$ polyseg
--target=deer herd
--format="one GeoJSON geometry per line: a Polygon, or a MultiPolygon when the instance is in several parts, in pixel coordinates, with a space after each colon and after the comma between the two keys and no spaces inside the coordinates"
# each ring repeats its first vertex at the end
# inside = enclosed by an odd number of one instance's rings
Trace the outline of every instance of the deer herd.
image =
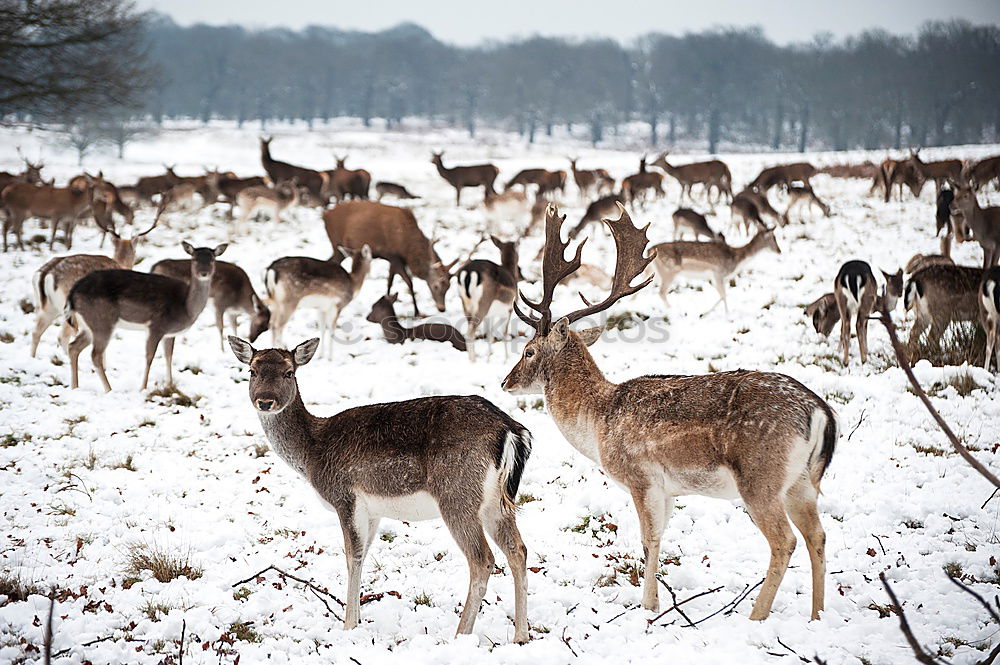
{"type": "Polygon", "coordinates": [[[987,370],[994,353],[1000,365],[1000,207],[982,207],[976,194],[1000,180],[1000,160],[923,162],[915,150],[906,159],[819,168],[804,162],[766,168],[736,194],[729,166],[718,160],[674,165],[664,153],[618,181],[604,168],[580,169],[577,158],[568,159],[568,170],[522,169],[496,191],[500,169],[493,164],[445,166],[443,151],[430,160],[461,206],[462,189],[482,187],[487,233],[500,261],[473,257],[445,261],[420,226],[413,209],[380,202],[422,200],[400,183],[379,181],[372,202],[370,171],[346,168],[346,154],[329,170],[316,170],[273,159],[270,138],[260,138],[262,176],[242,177],[213,169],[200,176],[178,176],[174,169],[118,187],[101,174],[76,176],[63,188],[41,179],[43,164],[26,161],[22,174],[0,173],[5,253],[9,237],[23,250],[22,228],[29,218],[49,221],[51,249],[60,231],[69,250],[76,224],[89,218],[112,240],[113,256],[74,254],[52,258],[37,271],[33,282],[36,325],[31,337],[32,357],[50,324],[62,319],[60,343],[70,357],[71,388],[79,386],[79,357],[86,346],[105,390],[112,390],[105,369],[105,353],[117,328],[146,331],[144,390],[161,341],[170,385],[175,341],[212,301],[220,339],[230,325],[229,345],[239,361],[249,366],[249,400],[274,451],[310,484],[325,506],[339,514],[347,563],[346,629],[359,625],[361,569],[381,519],[442,520],[468,561],[470,582],[457,633],[471,633],[495,563],[487,534],[508,560],[514,583],[514,642],[528,641],[526,549],[517,525],[515,502],[532,446],[530,431],[480,396],[442,396],[357,407],[323,419],[308,413],[296,377],[321,349],[333,358],[339,316],[359,294],[375,259],[388,264],[387,294],[371,305],[368,316],[388,342],[441,341],[477,360],[477,339],[485,338],[487,356],[496,342],[516,338],[513,315],[533,333],[500,387],[510,394],[542,394],[550,416],[569,443],[630,494],[638,515],[643,553],[642,608],[657,610],[661,539],[677,497],[692,494],[741,500],[768,543],[771,562],[749,618],[767,618],[797,541],[792,526],[803,536],[813,573],[810,617],[817,619],[824,608],[825,537],[816,506],[821,482],[839,438],[836,414],[822,398],[788,375],[760,371],[718,372],[701,376],[643,376],[616,383],[608,380],[589,351],[605,327],[574,329],[573,323],[597,316],[657,280],[663,303],[677,277],[710,279],[728,316],[726,286],[754,255],[780,251],[776,228],[811,220],[813,207],[829,218],[834,211],[812,188],[817,176],[872,179],[871,191],[887,202],[907,189],[918,198],[925,181],[934,180],[941,254],[915,256],[904,270],[877,275],[866,261],[846,260],[825,294],[804,309],[817,333],[828,336],[840,320],[840,354],[847,366],[854,327],[863,363],[868,359],[867,324],[874,310],[893,310],[900,298],[915,318],[909,340],[939,344],[951,322],[970,322],[984,329],[987,370]],[[220,260],[228,244],[205,248],[182,243],[188,258],[157,261],[150,272],[135,271],[136,249],[174,209],[190,209],[197,202],[228,203],[234,243],[252,234],[250,220],[263,211],[280,227],[283,213],[297,206],[319,207],[331,257],[284,256],[269,263],[259,293],[242,267],[220,260]],[[464,330],[437,321],[407,325],[396,312],[395,277],[407,284],[415,317],[420,315],[414,279],[425,283],[439,312],[446,312],[449,287],[455,282],[465,319],[464,330]],[[665,194],[665,178],[678,182],[682,207],[673,212],[673,241],[650,245],[648,228],[635,226],[631,216],[665,194]],[[556,288],[577,279],[609,292],[605,298],[560,315],[552,313],[556,288]],[[614,267],[583,263],[584,231],[600,220],[615,246],[614,267]],[[319,337],[287,347],[282,332],[300,308],[317,311],[319,337]],[[568,224],[556,205],[571,180],[588,205],[579,221],[568,224]],[[954,265],[950,245],[972,240],[983,246],[983,267],[954,265]],[[541,225],[542,244],[531,269],[522,273],[518,248],[541,225]],[[733,244],[707,220],[721,203],[730,207],[729,233],[746,238],[733,244]],[[145,205],[155,210],[151,225],[137,233],[123,233],[115,217],[132,225],[134,212],[145,205]],[[517,237],[491,232],[517,214],[523,223],[517,237]],[[248,340],[235,335],[240,312],[250,317],[248,340]],[[779,213],[769,198],[774,189],[783,192],[788,206],[779,213]],[[251,345],[268,329],[274,349],[251,345]],[[697,193],[709,208],[695,210],[697,193]]]}

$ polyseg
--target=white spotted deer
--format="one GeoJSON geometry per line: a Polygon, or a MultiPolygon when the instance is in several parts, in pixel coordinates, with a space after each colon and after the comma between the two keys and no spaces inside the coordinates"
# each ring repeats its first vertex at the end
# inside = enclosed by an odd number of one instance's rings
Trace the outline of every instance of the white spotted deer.
{"type": "MultiPolygon", "coordinates": [[[[457,272],[458,289],[467,323],[465,341],[470,360],[475,361],[474,343],[478,329],[485,323],[489,354],[492,348],[497,330],[496,321],[503,321],[502,334],[504,338],[509,334],[510,322],[517,293],[517,283],[520,278],[516,243],[502,241],[491,235],[490,239],[502,254],[500,264],[491,261],[479,259],[467,262],[457,272]]],[[[507,358],[507,341],[503,339],[505,358],[507,358]]]]}
{"type": "Polygon", "coordinates": [[[986,334],[986,342],[984,367],[988,372],[995,352],[997,369],[1000,372],[1000,347],[997,343],[998,334],[1000,334],[1000,267],[993,267],[984,273],[979,289],[979,302],[980,322],[986,334]]]}
{"type": "Polygon", "coordinates": [[[770,564],[749,618],[759,621],[767,617],[797,541],[788,518],[804,536],[812,566],[812,617],[817,619],[824,606],[825,538],[816,505],[821,480],[832,458],[837,438],[837,419],[829,404],[796,380],[783,374],[743,370],[698,376],[646,376],[615,384],[606,379],[586,347],[598,340],[603,327],[574,331],[570,324],[601,312],[649,284],[651,278],[631,286],[654,258],[643,256],[648,242],[645,229],[636,229],[623,207],[619,220],[605,220],[616,242],[617,258],[610,296],[554,320],[551,306],[554,289],[581,265],[582,242],[571,260],[564,258],[568,243],[561,242],[562,217],[551,207],[546,222],[546,249],[543,262],[543,296],[537,302],[520,297],[538,316],[514,310],[536,333],[501,386],[511,394],[542,393],[550,415],[569,443],[630,492],[638,514],[645,562],[642,607],[656,611],[660,544],[676,497],[690,494],[741,500],[770,545],[770,564]]]}
{"type": "Polygon", "coordinates": [[[296,379],[297,370],[311,360],[321,340],[312,338],[289,351],[281,349],[256,350],[244,339],[228,338],[238,360],[250,366],[249,397],[273,450],[311,485],[325,507],[337,513],[342,531],[348,574],[344,629],[353,629],[360,623],[360,591],[363,562],[383,518],[411,521],[441,518],[469,562],[469,586],[456,633],[471,633],[496,563],[485,534],[505,553],[514,581],[514,643],[528,642],[526,552],[515,518],[518,486],[532,446],[530,432],[486,399],[476,396],[439,396],[356,407],[329,417],[315,417],[306,410],[296,379]]]}

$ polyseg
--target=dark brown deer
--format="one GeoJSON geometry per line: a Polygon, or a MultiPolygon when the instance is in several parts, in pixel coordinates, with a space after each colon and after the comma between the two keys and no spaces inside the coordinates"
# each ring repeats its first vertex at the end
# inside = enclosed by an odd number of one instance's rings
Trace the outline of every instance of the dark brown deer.
{"type": "Polygon", "coordinates": [[[971,187],[963,186],[956,191],[951,207],[953,214],[960,216],[963,225],[971,231],[973,237],[982,247],[984,254],[983,270],[987,269],[996,265],[1000,262],[1000,206],[991,206],[984,208],[979,205],[976,193],[971,187]]]}
{"type": "Polygon", "coordinates": [[[689,231],[695,236],[695,240],[705,237],[711,241],[722,242],[726,242],[722,233],[713,231],[707,222],[705,216],[692,209],[686,208],[679,208],[673,213],[672,217],[674,228],[674,241],[680,240],[685,230],[689,231]]]}
{"type": "Polygon", "coordinates": [[[375,184],[375,189],[377,196],[377,200],[381,201],[384,196],[391,196],[401,200],[410,200],[421,198],[411,193],[402,185],[396,183],[385,181],[381,181],[375,184]]]}
{"type": "Polygon", "coordinates": [[[134,190],[137,196],[142,202],[149,203],[156,196],[164,193],[176,185],[180,184],[181,180],[174,171],[172,166],[165,166],[165,175],[141,177],[134,186],[134,190]]]}
{"type": "Polygon", "coordinates": [[[790,200],[789,204],[783,216],[784,224],[790,223],[792,209],[805,207],[811,216],[813,207],[819,207],[825,217],[829,217],[831,213],[830,206],[819,198],[810,185],[790,185],[787,190],[790,200]]]}
{"type": "Polygon", "coordinates": [[[857,164],[838,164],[825,166],[818,169],[817,173],[825,174],[833,178],[846,179],[870,179],[875,178],[879,170],[879,166],[868,160],[857,164]]]}
{"type": "Polygon", "coordinates": [[[777,185],[788,187],[797,182],[811,186],[810,179],[818,172],[812,164],[805,162],[789,164],[776,166],[763,169],[758,175],[747,187],[765,193],[777,185]]]}
{"type": "Polygon", "coordinates": [[[213,248],[196,248],[185,242],[181,245],[191,257],[190,266],[191,278],[187,284],[173,278],[128,270],[97,270],[80,279],[71,289],[66,306],[66,321],[78,332],[68,346],[71,364],[71,388],[78,388],[78,360],[82,350],[93,342],[92,359],[106,391],[112,391],[104,369],[104,354],[115,328],[121,324],[147,330],[145,370],[141,390],[146,389],[153,358],[161,340],[165,340],[164,344],[168,385],[172,385],[172,360],[175,336],[185,331],[194,323],[209,298],[216,257],[226,251],[226,243],[213,248]]]}
{"type": "Polygon", "coordinates": [[[445,298],[451,279],[450,270],[459,259],[445,265],[438,256],[431,243],[420,229],[411,210],[369,201],[348,201],[322,213],[325,226],[334,253],[341,247],[359,252],[366,244],[370,247],[373,257],[388,261],[390,265],[387,292],[391,291],[396,274],[402,278],[410,290],[413,301],[415,314],[419,315],[412,278],[416,277],[427,282],[438,311],[445,312],[445,298]]]}
{"type": "Polygon", "coordinates": [[[382,518],[411,521],[441,518],[469,562],[470,584],[456,632],[471,633],[496,562],[485,536],[487,532],[507,558],[514,581],[514,643],[528,642],[526,550],[517,527],[515,502],[520,480],[531,450],[530,432],[481,396],[437,396],[392,403],[356,407],[330,417],[316,418],[306,410],[296,379],[296,371],[313,357],[320,340],[314,338],[289,351],[279,349],[255,350],[248,342],[232,336],[229,341],[237,358],[250,367],[249,397],[273,450],[310,484],[326,507],[337,513],[343,534],[348,576],[344,625],[346,631],[359,625],[362,566],[382,518]]]}
{"type": "Polygon", "coordinates": [[[44,167],[44,162],[32,163],[18,150],[18,152],[25,164],[25,170],[18,174],[11,173],[4,171],[0,171],[0,193],[8,185],[18,182],[25,182],[37,185],[43,184],[41,176],[41,171],[44,167]]]}
{"type": "Polygon", "coordinates": [[[456,190],[456,205],[460,206],[461,189],[469,187],[477,187],[482,186],[484,190],[484,197],[496,193],[493,185],[500,171],[494,164],[484,164],[468,166],[460,166],[448,168],[443,165],[442,159],[444,151],[433,153],[431,163],[435,165],[439,174],[456,190]]]}
{"type": "Polygon", "coordinates": [[[837,439],[837,419],[829,405],[798,381],[781,374],[743,370],[698,376],[646,376],[616,384],[607,380],[586,348],[598,340],[604,327],[573,331],[570,324],[599,313],[649,284],[649,279],[631,286],[654,258],[643,256],[648,242],[645,229],[636,229],[623,207],[619,220],[606,220],[615,239],[617,258],[610,296],[556,319],[551,310],[554,289],[581,265],[582,243],[567,261],[560,228],[564,219],[552,207],[547,219],[542,298],[536,302],[521,298],[538,316],[514,310],[536,333],[501,386],[514,394],[543,393],[548,411],[568,442],[630,492],[638,514],[644,556],[643,609],[657,611],[660,542],[676,497],[690,494],[742,499],[753,521],[770,544],[771,557],[765,580],[749,617],[756,621],[767,617],[797,541],[788,521],[789,517],[805,538],[812,567],[812,617],[817,619],[824,606],[825,537],[816,507],[820,482],[832,458],[837,439]]]}
{"type": "MultiPolygon", "coordinates": [[[[619,205],[623,205],[626,201],[624,195],[620,194],[612,194],[600,198],[590,203],[580,221],[569,231],[569,239],[573,241],[590,223],[599,222],[605,217],[616,214],[619,205]]],[[[541,257],[541,249],[539,254],[535,259],[537,262],[541,257]]]]}
{"type": "Polygon", "coordinates": [[[909,158],[898,161],[888,160],[886,175],[885,179],[884,202],[889,203],[893,187],[898,188],[898,199],[902,202],[904,186],[908,188],[914,197],[919,198],[926,180],[924,173],[918,166],[914,159],[914,153],[912,150],[909,158]]]}
{"type": "Polygon", "coordinates": [[[336,168],[325,172],[329,178],[326,188],[327,197],[332,196],[335,200],[340,201],[348,198],[364,200],[368,200],[371,180],[371,174],[367,170],[361,169],[354,170],[346,168],[345,164],[348,156],[339,157],[335,155],[336,168]]]}
{"type": "Polygon", "coordinates": [[[601,168],[588,170],[578,169],[577,166],[578,158],[567,158],[570,163],[574,181],[579,191],[581,196],[587,196],[591,194],[591,189],[599,196],[614,189],[615,179],[609,174],[607,170],[601,168]]]}
{"type": "Polygon", "coordinates": [[[715,188],[717,199],[725,194],[727,202],[731,202],[733,197],[731,172],[724,162],[717,160],[699,162],[673,167],[667,160],[668,152],[664,152],[650,165],[661,169],[678,181],[681,187],[681,202],[686,197],[692,201],[691,189],[694,185],[699,184],[703,186],[707,195],[711,196],[711,191],[715,188]]]}
{"type": "Polygon", "coordinates": [[[557,191],[561,194],[565,194],[565,186],[567,178],[566,172],[562,170],[550,171],[544,176],[539,184],[536,194],[536,199],[541,199],[547,197],[551,197],[557,191]]]}
{"type": "MultiPolygon", "coordinates": [[[[805,315],[811,318],[815,332],[828,337],[834,326],[841,320],[836,297],[834,293],[826,293],[805,308],[805,315]]],[[[882,272],[886,281],[885,290],[876,296],[873,311],[878,312],[885,306],[891,313],[903,292],[903,271],[900,270],[893,274],[882,272]]]]}
{"type": "Polygon", "coordinates": [[[411,328],[404,327],[394,312],[394,304],[397,299],[397,294],[391,293],[380,298],[374,305],[366,320],[380,325],[386,340],[391,344],[401,344],[410,340],[426,340],[451,344],[455,349],[465,352],[467,348],[466,340],[460,331],[450,325],[442,323],[425,323],[416,325],[411,328]]]}
{"type": "Polygon", "coordinates": [[[928,332],[927,344],[932,348],[940,348],[940,341],[951,322],[979,322],[978,294],[984,273],[982,269],[963,266],[938,264],[923,268],[914,273],[906,283],[903,295],[905,310],[914,312],[914,322],[909,337],[909,344],[914,347],[924,333],[928,332]]]}
{"type": "Polygon", "coordinates": [[[951,159],[929,162],[923,162],[919,156],[919,149],[910,151],[910,156],[908,160],[915,170],[919,172],[923,180],[933,180],[935,184],[935,195],[939,194],[946,183],[953,187],[958,186],[962,181],[963,164],[961,160],[951,159]]]}
{"type": "Polygon", "coordinates": [[[1000,155],[985,158],[976,162],[963,171],[961,180],[969,185],[974,189],[978,191],[985,188],[994,180],[1000,185],[1000,155]]]}
{"type": "Polygon", "coordinates": [[[512,187],[520,185],[526,193],[529,185],[534,185],[541,187],[547,178],[550,172],[546,169],[542,168],[531,168],[521,170],[505,184],[504,189],[509,191],[512,187]]]}
{"type": "Polygon", "coordinates": [[[645,200],[648,192],[652,192],[654,197],[659,197],[665,194],[662,186],[663,176],[660,172],[647,171],[646,156],[640,157],[640,165],[638,173],[628,176],[622,181],[622,196],[626,198],[628,202],[633,204],[638,200],[645,200]]]}
{"type": "Polygon", "coordinates": [[[8,248],[7,237],[9,232],[15,235],[17,247],[23,250],[23,224],[25,220],[32,217],[51,220],[52,230],[49,247],[53,247],[58,229],[65,225],[64,237],[67,248],[72,248],[72,237],[77,218],[84,214],[89,208],[91,203],[91,186],[87,178],[79,177],[73,180],[68,187],[62,188],[46,185],[38,186],[25,182],[14,183],[6,187],[0,195],[8,214],[4,221],[3,230],[3,248],[6,253],[8,248]]]}
{"type": "Polygon", "coordinates": [[[310,195],[320,202],[324,203],[328,200],[325,196],[324,187],[327,178],[318,171],[275,160],[272,158],[269,147],[274,137],[261,137],[260,142],[262,166],[273,183],[295,180],[299,186],[304,187],[310,195]]]}

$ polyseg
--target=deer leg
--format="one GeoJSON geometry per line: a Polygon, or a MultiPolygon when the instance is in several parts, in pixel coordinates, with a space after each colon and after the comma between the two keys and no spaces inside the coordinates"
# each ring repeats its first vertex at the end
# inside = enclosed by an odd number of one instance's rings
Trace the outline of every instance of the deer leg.
{"type": "Polygon", "coordinates": [[[632,488],[631,492],[638,515],[645,563],[642,608],[654,611],[658,609],[658,585],[656,576],[659,568],[659,557],[660,541],[673,503],[660,486],[653,484],[640,490],[632,488]]]}
{"type": "Polygon", "coordinates": [[[754,522],[764,535],[770,547],[770,560],[768,570],[761,590],[753,606],[750,617],[751,620],[763,620],[769,615],[778,588],[786,571],[796,544],[796,540],[788,521],[785,507],[781,501],[775,497],[759,499],[752,496],[752,492],[741,492],[747,508],[754,522]]]}
{"type": "Polygon", "coordinates": [[[858,341],[862,363],[865,363],[867,358],[867,332],[869,320],[869,316],[862,308],[857,315],[856,326],[858,341]]]}
{"type": "Polygon", "coordinates": [[[328,330],[328,341],[327,358],[332,359],[333,355],[333,351],[338,319],[341,312],[341,308],[337,307],[333,311],[329,318],[328,330]]]}
{"type": "Polygon", "coordinates": [[[513,341],[513,335],[511,332],[511,325],[513,310],[511,307],[508,311],[505,323],[503,329],[503,334],[502,343],[504,351],[504,359],[505,361],[509,360],[509,346],[513,341]]]}
{"type": "Polygon", "coordinates": [[[406,266],[400,263],[396,270],[407,286],[410,292],[413,304],[415,316],[420,316],[420,313],[417,304],[412,276],[406,266]]]}
{"type": "Polygon", "coordinates": [[[477,329],[481,322],[477,315],[469,315],[467,318],[467,325],[465,337],[468,355],[469,355],[470,362],[475,362],[476,358],[474,347],[477,329]]]}
{"type": "Polygon", "coordinates": [[[526,548],[519,532],[513,511],[501,507],[496,515],[491,515],[484,522],[490,537],[503,552],[508,561],[514,583],[515,605],[514,617],[515,631],[513,642],[526,644],[529,640],[527,613],[526,548]]]}
{"type": "Polygon", "coordinates": [[[92,342],[92,335],[89,329],[81,328],[75,337],[69,345],[68,352],[70,358],[71,374],[71,389],[79,388],[78,379],[79,354],[92,342]]]}
{"type": "Polygon", "coordinates": [[[52,323],[58,317],[58,312],[53,311],[53,307],[42,307],[37,311],[36,318],[35,327],[32,333],[31,350],[30,354],[32,358],[36,357],[37,349],[41,338],[44,333],[52,323]]]}
{"type": "Polygon", "coordinates": [[[442,518],[459,547],[467,558],[470,578],[467,596],[457,629],[457,634],[468,634],[472,632],[480,607],[486,591],[489,577],[494,568],[495,560],[487,542],[483,529],[483,525],[476,508],[463,511],[464,505],[453,511],[442,511],[442,518]]]}
{"type": "Polygon", "coordinates": [[[163,334],[156,333],[151,330],[147,339],[146,350],[146,361],[144,375],[141,390],[146,390],[151,366],[156,351],[163,334]]]}
{"type": "Polygon", "coordinates": [[[348,570],[348,582],[344,626],[345,630],[354,629],[360,622],[360,587],[362,568],[368,550],[378,528],[379,518],[369,516],[355,504],[354,510],[349,514],[344,510],[337,510],[343,532],[345,556],[348,570]]]}
{"type": "MultiPolygon", "coordinates": [[[[225,351],[225,342],[224,319],[225,310],[217,305],[214,307],[215,319],[215,324],[219,333],[220,341],[220,349],[225,351]]],[[[237,334],[235,330],[235,325],[233,325],[234,331],[233,335],[237,334]]]]}
{"type": "Polygon", "coordinates": [[[50,252],[54,248],[54,244],[59,226],[60,222],[60,218],[54,218],[51,222],[52,225],[51,230],[51,235],[49,245],[50,252]]]}
{"type": "Polygon", "coordinates": [[[820,521],[817,506],[817,490],[808,479],[801,479],[789,490],[785,500],[786,509],[793,523],[802,535],[809,553],[812,575],[812,596],[811,619],[819,619],[819,613],[824,609],[825,579],[826,564],[825,559],[825,543],[826,537],[820,521]]]}
{"type": "Polygon", "coordinates": [[[174,384],[172,377],[172,359],[175,341],[175,337],[171,336],[166,338],[164,341],[164,348],[166,365],[167,385],[172,387],[174,384]]]}
{"type": "Polygon", "coordinates": [[[112,331],[107,331],[106,334],[96,333],[92,333],[93,344],[92,355],[92,361],[98,373],[106,392],[111,392],[112,389],[107,377],[105,369],[105,351],[109,343],[112,331]]]}

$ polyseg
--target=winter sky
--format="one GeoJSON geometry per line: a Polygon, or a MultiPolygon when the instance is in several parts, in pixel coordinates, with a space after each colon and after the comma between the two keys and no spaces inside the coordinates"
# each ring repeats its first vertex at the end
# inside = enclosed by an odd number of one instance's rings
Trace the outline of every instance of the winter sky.
{"type": "Polygon", "coordinates": [[[874,3],[869,0],[716,0],[709,2],[666,0],[629,0],[613,3],[584,0],[507,0],[497,3],[445,0],[375,0],[359,4],[340,0],[285,0],[277,4],[270,0],[135,0],[138,7],[153,9],[171,16],[177,23],[239,24],[251,27],[286,27],[296,29],[312,24],[376,32],[405,21],[418,23],[446,42],[468,46],[488,40],[540,34],[545,36],[610,37],[626,42],[639,35],[654,31],[675,34],[725,25],[763,27],[767,36],[779,43],[806,41],[818,33],[828,32],[839,38],[871,28],[884,28],[896,33],[913,33],[924,21],[960,18],[977,23],[1000,23],[1000,0],[883,0],[874,3]]]}

